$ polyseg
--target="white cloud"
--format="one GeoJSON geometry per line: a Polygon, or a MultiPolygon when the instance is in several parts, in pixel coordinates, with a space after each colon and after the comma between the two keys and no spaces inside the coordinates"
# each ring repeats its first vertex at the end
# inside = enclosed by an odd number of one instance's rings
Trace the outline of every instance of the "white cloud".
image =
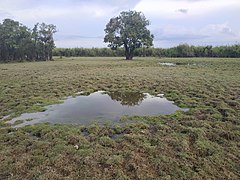
{"type": "Polygon", "coordinates": [[[32,5],[33,1],[31,0],[10,0],[6,1],[2,0],[0,2],[0,10],[10,10],[8,11],[19,9],[19,8],[23,9],[31,7],[33,4],[32,5]]]}
{"type": "Polygon", "coordinates": [[[135,10],[142,11],[145,15],[151,22],[150,28],[155,36],[155,46],[160,47],[168,47],[175,46],[181,43],[186,43],[196,45],[204,45],[208,44],[217,45],[240,42],[240,25],[237,23],[240,16],[240,0],[143,0],[135,6],[135,10]]]}
{"type": "Polygon", "coordinates": [[[91,4],[82,4],[84,5],[72,6],[74,5],[64,7],[58,6],[54,7],[50,6],[44,6],[44,5],[31,8],[23,9],[17,9],[9,10],[10,14],[16,19],[25,21],[30,20],[35,21],[40,19],[44,20],[45,19],[51,19],[65,17],[67,16],[71,18],[80,18],[78,19],[94,18],[103,17],[109,14],[112,14],[116,9],[117,8],[106,6],[102,6],[91,4]]]}
{"type": "Polygon", "coordinates": [[[187,28],[183,25],[168,25],[163,27],[159,29],[155,29],[154,31],[155,37],[155,46],[158,47],[170,47],[175,46],[182,43],[187,43],[193,45],[225,45],[239,43],[240,41],[240,35],[239,31],[234,31],[230,25],[226,22],[225,23],[219,24],[208,24],[200,29],[196,28],[187,28]]]}
{"type": "Polygon", "coordinates": [[[177,13],[179,9],[183,9],[188,11],[187,15],[192,17],[205,15],[208,13],[216,11],[220,9],[224,9],[230,6],[231,7],[237,6],[240,7],[240,1],[238,0],[177,0],[142,0],[141,2],[136,5],[135,10],[140,11],[141,11],[151,17],[152,16],[161,18],[174,19],[179,18],[186,17],[186,13],[180,13],[182,14],[177,13]]]}
{"type": "Polygon", "coordinates": [[[57,39],[56,37],[55,43],[57,47],[70,48],[83,47],[87,48],[91,48],[96,47],[94,48],[103,47],[107,47],[107,44],[103,42],[103,38],[99,38],[83,37],[75,37],[77,38],[72,39],[74,38],[62,38],[57,39]]]}
{"type": "Polygon", "coordinates": [[[239,43],[240,41],[240,36],[239,32],[233,30],[229,24],[227,23],[223,23],[221,24],[210,24],[205,27],[201,29],[200,29],[199,33],[202,33],[207,35],[209,37],[205,40],[212,43],[222,44],[226,44],[231,43],[229,44],[239,43]]]}
{"type": "Polygon", "coordinates": [[[143,12],[147,18],[152,23],[149,27],[155,37],[155,45],[159,47],[172,46],[182,43],[197,44],[209,44],[213,43],[218,44],[229,42],[240,42],[240,26],[239,22],[240,12],[240,0],[130,0],[43,0],[0,0],[0,21],[6,18],[10,18],[18,21],[31,28],[35,23],[40,22],[55,24],[58,30],[56,41],[57,46],[62,47],[105,47],[102,37],[104,34],[104,27],[111,17],[117,16],[122,11],[126,11],[132,9],[143,12]],[[156,42],[161,40],[161,43],[156,42]]]}
{"type": "Polygon", "coordinates": [[[184,14],[188,12],[188,9],[177,9],[176,11],[181,13],[185,13],[184,14]]]}
{"type": "Polygon", "coordinates": [[[37,19],[43,19],[41,20],[48,19],[59,18],[68,16],[70,18],[74,18],[78,17],[80,19],[99,18],[114,15],[119,12],[126,9],[130,9],[136,5],[140,0],[134,0],[130,2],[127,0],[114,0],[116,1],[106,0],[102,1],[98,0],[50,0],[52,1],[44,0],[39,1],[35,0],[16,0],[6,1],[0,0],[0,16],[0,20],[6,17],[2,12],[6,12],[10,14],[17,20],[34,21],[37,19]]]}
{"type": "Polygon", "coordinates": [[[206,34],[213,35],[217,35],[232,36],[236,36],[236,32],[235,34],[232,29],[229,25],[228,23],[225,23],[221,24],[210,24],[205,27],[200,31],[206,34]]]}

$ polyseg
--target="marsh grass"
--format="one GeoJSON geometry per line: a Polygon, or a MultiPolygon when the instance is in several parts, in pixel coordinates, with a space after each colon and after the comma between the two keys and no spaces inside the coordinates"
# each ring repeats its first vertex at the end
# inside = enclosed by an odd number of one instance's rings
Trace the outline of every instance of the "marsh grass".
{"type": "Polygon", "coordinates": [[[83,179],[87,178],[104,179],[234,179],[239,179],[240,139],[240,59],[215,59],[203,58],[175,59],[137,58],[132,61],[125,61],[120,58],[55,58],[56,61],[46,62],[0,64],[0,118],[8,117],[0,122],[0,179],[83,179]],[[124,125],[113,126],[110,122],[102,126],[94,124],[89,126],[53,125],[46,123],[14,129],[6,122],[12,118],[26,112],[43,111],[46,105],[58,103],[65,98],[83,90],[87,94],[97,90],[116,91],[147,92],[153,94],[163,93],[169,100],[173,100],[178,106],[191,108],[186,112],[176,112],[170,115],[152,116],[123,116],[124,125]],[[158,62],[172,62],[177,66],[162,66],[158,62]]]}

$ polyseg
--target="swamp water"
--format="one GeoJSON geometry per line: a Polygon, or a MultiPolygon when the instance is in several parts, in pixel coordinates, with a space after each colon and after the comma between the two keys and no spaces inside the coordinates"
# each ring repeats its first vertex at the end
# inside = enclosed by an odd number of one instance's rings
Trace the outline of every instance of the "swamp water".
{"type": "Polygon", "coordinates": [[[18,117],[11,120],[10,123],[13,123],[18,120],[26,120],[21,124],[14,126],[16,127],[23,126],[29,124],[33,124],[41,122],[59,123],[72,124],[89,124],[94,122],[103,123],[109,122],[116,123],[120,123],[121,116],[126,115],[130,115],[151,116],[163,114],[169,114],[173,113],[178,110],[186,111],[188,109],[183,109],[173,104],[173,101],[169,101],[165,98],[161,97],[164,95],[154,96],[147,93],[143,93],[129,92],[125,93],[119,92],[109,92],[99,91],[93,93],[89,95],[82,95],[75,97],[68,97],[62,104],[58,104],[52,105],[46,107],[47,110],[43,112],[29,113],[25,113],[18,117]]]}

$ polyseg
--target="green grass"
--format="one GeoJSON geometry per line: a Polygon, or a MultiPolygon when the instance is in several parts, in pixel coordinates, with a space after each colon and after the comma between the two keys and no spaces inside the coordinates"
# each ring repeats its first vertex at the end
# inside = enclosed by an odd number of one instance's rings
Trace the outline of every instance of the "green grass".
{"type": "Polygon", "coordinates": [[[240,87],[240,59],[221,59],[199,58],[178,59],[136,58],[132,61],[126,61],[121,58],[61,58],[54,61],[48,62],[36,62],[0,64],[0,119],[8,115],[11,116],[0,121],[0,179],[62,179],[66,178],[73,179],[165,179],[240,179],[240,172],[240,87]],[[191,108],[186,112],[177,112],[173,114],[150,117],[132,116],[125,116],[121,119],[126,123],[121,126],[112,126],[112,124],[101,126],[94,124],[85,127],[81,126],[41,124],[16,129],[11,127],[6,121],[23,113],[28,112],[43,111],[45,105],[59,103],[65,96],[69,96],[81,91],[89,93],[97,90],[147,92],[151,94],[164,93],[167,98],[174,101],[178,106],[191,108]],[[177,66],[162,66],[157,62],[172,62],[178,64],[177,66]]]}

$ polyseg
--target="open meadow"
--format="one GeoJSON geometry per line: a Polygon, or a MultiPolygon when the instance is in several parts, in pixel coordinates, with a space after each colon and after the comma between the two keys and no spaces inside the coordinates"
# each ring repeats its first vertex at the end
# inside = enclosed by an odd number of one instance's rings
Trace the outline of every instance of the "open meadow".
{"type": "Polygon", "coordinates": [[[128,61],[121,58],[93,58],[89,57],[73,58],[63,58],[55,57],[53,61],[0,64],[0,120],[0,161],[0,179],[109,179],[240,179],[240,59],[200,58],[134,58],[134,60],[128,61]],[[15,128],[6,122],[26,112],[44,111],[44,106],[61,102],[66,96],[76,96],[77,92],[91,93],[100,90],[115,92],[136,92],[149,93],[154,95],[161,94],[182,108],[190,108],[187,112],[179,111],[169,115],[149,116],[127,116],[122,118],[128,122],[121,125],[116,125],[109,123],[105,125],[92,124],[88,126],[81,125],[59,124],[55,125],[46,123],[15,128]],[[174,63],[174,66],[162,65],[158,63],[174,63]]]}

